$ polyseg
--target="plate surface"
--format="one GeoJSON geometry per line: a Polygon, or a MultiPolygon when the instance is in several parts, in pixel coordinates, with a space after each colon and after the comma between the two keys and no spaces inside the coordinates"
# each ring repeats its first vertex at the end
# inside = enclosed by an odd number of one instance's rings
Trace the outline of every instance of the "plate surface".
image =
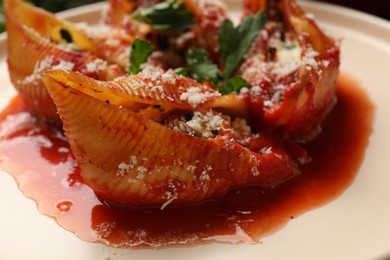
{"type": "MultiPolygon", "coordinates": [[[[58,226],[53,220],[38,213],[35,204],[20,192],[12,177],[4,172],[0,172],[0,201],[1,209],[0,228],[0,260],[37,259],[111,260],[130,259],[169,259],[175,258],[196,259],[303,259],[386,259],[390,256],[390,173],[386,162],[390,153],[390,122],[388,114],[390,110],[390,91],[388,78],[390,62],[390,23],[386,21],[366,14],[332,5],[309,2],[302,2],[303,7],[315,16],[320,25],[333,36],[342,39],[342,71],[353,76],[366,91],[376,106],[374,133],[371,137],[365,160],[356,179],[350,188],[338,199],[321,208],[309,212],[291,221],[286,227],[263,240],[263,244],[255,246],[211,245],[180,249],[152,250],[130,250],[116,249],[81,241],[72,234],[58,226]]],[[[0,36],[0,108],[3,108],[15,93],[8,78],[5,53],[5,34],[0,36]]],[[[97,4],[64,12],[60,15],[76,22],[96,22],[100,16],[102,5],[97,4]]],[[[227,1],[231,8],[238,7],[239,1],[227,1]]]]}

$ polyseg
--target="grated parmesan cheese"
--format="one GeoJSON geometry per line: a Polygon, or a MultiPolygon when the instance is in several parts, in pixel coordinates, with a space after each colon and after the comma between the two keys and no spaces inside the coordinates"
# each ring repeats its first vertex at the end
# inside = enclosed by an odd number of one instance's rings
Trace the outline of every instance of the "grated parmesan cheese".
{"type": "Polygon", "coordinates": [[[206,102],[207,101],[211,98],[216,96],[218,94],[211,92],[203,92],[201,91],[203,90],[198,87],[190,87],[187,91],[182,93],[180,96],[180,100],[185,101],[186,101],[194,108],[195,108],[201,104],[206,102]]]}
{"type": "Polygon", "coordinates": [[[252,167],[251,170],[251,174],[254,176],[259,176],[260,174],[259,170],[255,167],[252,167]]]}
{"type": "Polygon", "coordinates": [[[86,69],[91,72],[99,72],[99,71],[107,69],[108,63],[105,61],[99,58],[98,58],[93,61],[86,64],[86,69]]]}
{"type": "Polygon", "coordinates": [[[77,28],[89,37],[93,39],[97,39],[102,37],[102,35],[109,35],[113,32],[113,28],[109,26],[105,25],[99,25],[91,26],[84,22],[82,22],[80,23],[75,24],[75,25],[77,28]]]}
{"type": "Polygon", "coordinates": [[[198,111],[195,111],[192,119],[186,123],[187,126],[196,133],[203,137],[211,137],[215,135],[211,132],[214,130],[223,130],[225,129],[224,124],[225,124],[229,123],[223,118],[221,114],[214,114],[210,111],[205,114],[202,113],[198,111]]]}
{"type": "Polygon", "coordinates": [[[134,156],[132,156],[131,155],[129,164],[124,163],[126,162],[121,162],[118,166],[117,175],[122,177],[126,175],[129,171],[137,166],[138,162],[137,158],[134,156]]]}
{"type": "Polygon", "coordinates": [[[176,82],[177,75],[173,70],[169,69],[169,70],[162,74],[161,77],[163,81],[164,82],[168,84],[175,84],[176,82]]]}
{"type": "Polygon", "coordinates": [[[302,63],[302,64],[307,66],[305,67],[309,70],[311,70],[307,68],[315,69],[318,69],[318,63],[315,59],[319,54],[318,52],[312,49],[309,49],[305,54],[303,58],[302,63]]]}
{"type": "Polygon", "coordinates": [[[193,172],[196,170],[196,166],[192,165],[189,165],[187,168],[188,171],[193,172]]]}
{"type": "Polygon", "coordinates": [[[259,152],[260,154],[265,155],[272,153],[272,147],[266,147],[262,148],[259,152]]]}
{"type": "Polygon", "coordinates": [[[71,62],[62,60],[59,61],[59,63],[55,64],[54,56],[49,55],[39,61],[35,64],[33,73],[22,80],[18,81],[18,84],[33,84],[37,79],[38,81],[41,77],[41,73],[46,70],[51,69],[64,69],[71,70],[74,68],[75,64],[71,62]]]}
{"type": "Polygon", "coordinates": [[[177,189],[173,182],[171,180],[168,185],[168,186],[171,190],[164,193],[163,198],[167,200],[161,207],[161,208],[159,209],[164,210],[164,208],[170,204],[175,200],[178,198],[178,194],[177,189]]]}
{"type": "Polygon", "coordinates": [[[53,66],[50,68],[54,70],[59,69],[63,69],[72,70],[74,68],[75,64],[73,62],[65,61],[61,60],[59,64],[53,66]]]}
{"type": "Polygon", "coordinates": [[[120,45],[120,41],[117,39],[113,38],[109,38],[105,40],[105,44],[110,47],[118,47],[120,45]]]}
{"type": "Polygon", "coordinates": [[[330,65],[330,61],[326,60],[323,60],[322,63],[326,68],[330,65]]]}

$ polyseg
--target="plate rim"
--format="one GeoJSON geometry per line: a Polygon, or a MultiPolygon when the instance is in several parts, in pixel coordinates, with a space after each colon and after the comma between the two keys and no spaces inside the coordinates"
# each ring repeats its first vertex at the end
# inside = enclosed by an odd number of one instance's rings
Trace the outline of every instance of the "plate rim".
{"type": "MultiPolygon", "coordinates": [[[[323,12],[333,12],[339,9],[336,13],[340,15],[351,17],[354,19],[363,20],[383,28],[388,32],[390,31],[390,22],[379,17],[349,8],[343,7],[337,5],[326,3],[321,3],[313,1],[299,1],[303,8],[314,8],[316,9],[321,8],[323,12]]],[[[106,3],[96,3],[94,4],[88,5],[80,7],[57,13],[61,17],[78,16],[85,12],[91,13],[101,11],[102,6],[106,3]]],[[[6,33],[2,33],[0,36],[0,46],[6,42],[6,33]]],[[[0,51],[0,62],[4,62],[4,53],[6,49],[2,48],[0,51]]],[[[324,208],[328,205],[324,205],[323,208],[324,208]]],[[[0,88],[0,92],[2,91],[0,88]]]]}

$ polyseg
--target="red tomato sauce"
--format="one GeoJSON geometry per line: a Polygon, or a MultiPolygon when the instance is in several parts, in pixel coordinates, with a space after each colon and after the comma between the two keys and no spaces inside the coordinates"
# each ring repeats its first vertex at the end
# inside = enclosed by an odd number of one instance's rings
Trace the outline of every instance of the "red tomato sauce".
{"type": "Polygon", "coordinates": [[[11,174],[17,182],[21,191],[28,197],[36,201],[40,212],[55,219],[60,226],[74,233],[84,241],[99,242],[113,246],[137,248],[181,246],[188,246],[212,242],[257,243],[261,238],[278,230],[294,218],[310,210],[324,205],[340,196],[353,182],[364,159],[365,150],[368,145],[371,133],[375,109],[364,91],[349,77],[341,75],[338,84],[338,103],[323,124],[323,131],[316,139],[305,146],[313,160],[302,168],[302,175],[278,187],[266,190],[253,187],[232,191],[223,199],[185,207],[149,208],[121,207],[110,205],[99,199],[89,187],[83,183],[77,164],[60,127],[51,125],[32,116],[23,101],[17,96],[0,115],[0,167],[11,174]]]}

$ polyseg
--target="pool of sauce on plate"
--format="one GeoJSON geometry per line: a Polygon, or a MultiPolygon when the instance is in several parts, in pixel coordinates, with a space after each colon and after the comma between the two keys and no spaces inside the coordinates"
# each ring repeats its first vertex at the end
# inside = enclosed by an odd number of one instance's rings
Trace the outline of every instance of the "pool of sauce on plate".
{"type": "Polygon", "coordinates": [[[188,246],[215,241],[237,243],[256,243],[265,236],[281,228],[291,220],[309,210],[322,206],[340,196],[351,184],[355,178],[363,161],[365,152],[372,130],[374,107],[363,90],[349,77],[342,75],[338,82],[338,102],[323,126],[323,132],[312,142],[305,146],[312,157],[312,162],[302,167],[302,175],[276,188],[265,190],[253,187],[230,192],[224,199],[186,207],[168,208],[140,208],[116,207],[99,200],[88,186],[84,184],[77,165],[60,127],[53,127],[31,116],[26,106],[20,98],[16,97],[0,115],[0,167],[11,174],[17,182],[21,191],[28,197],[36,201],[40,212],[55,219],[63,227],[72,232],[85,241],[100,242],[113,246],[138,248],[153,247],[188,246]]]}

